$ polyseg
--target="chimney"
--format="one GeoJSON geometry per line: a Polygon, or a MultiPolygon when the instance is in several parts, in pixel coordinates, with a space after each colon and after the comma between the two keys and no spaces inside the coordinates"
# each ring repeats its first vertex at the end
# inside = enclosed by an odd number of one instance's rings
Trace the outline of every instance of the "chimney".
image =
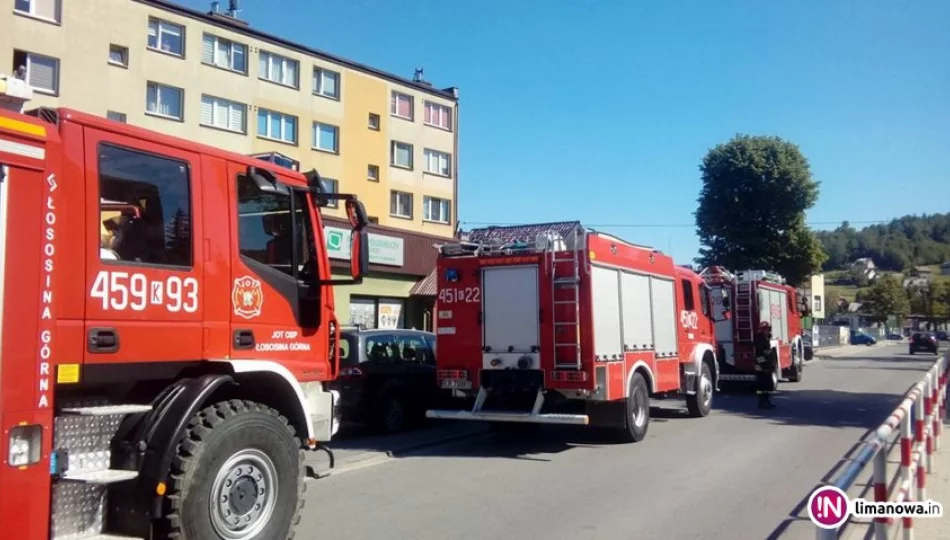
{"type": "Polygon", "coordinates": [[[218,14],[219,12],[219,1],[215,1],[211,3],[211,9],[210,14],[218,14]]]}
{"type": "Polygon", "coordinates": [[[238,0],[229,0],[229,7],[227,13],[228,17],[236,18],[239,11],[238,0]]]}

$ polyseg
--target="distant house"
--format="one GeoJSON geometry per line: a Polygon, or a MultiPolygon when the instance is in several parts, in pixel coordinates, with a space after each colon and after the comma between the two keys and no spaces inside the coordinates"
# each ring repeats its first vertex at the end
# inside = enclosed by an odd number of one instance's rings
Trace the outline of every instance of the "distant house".
{"type": "Polygon", "coordinates": [[[919,289],[925,289],[929,288],[930,284],[930,278],[922,276],[920,277],[908,277],[903,280],[903,288],[906,289],[918,288],[919,289]]]}
{"type": "Polygon", "coordinates": [[[933,271],[929,267],[923,266],[916,266],[910,271],[910,275],[914,277],[927,277],[933,275],[933,271]]]}
{"type": "Polygon", "coordinates": [[[940,270],[942,275],[950,275],[950,262],[946,262],[942,264],[941,263],[940,270]]]}
{"type": "Polygon", "coordinates": [[[876,266],[871,258],[859,258],[852,263],[850,267],[850,272],[853,278],[856,280],[863,276],[865,278],[869,281],[871,281],[875,279],[877,275],[876,266]]]}

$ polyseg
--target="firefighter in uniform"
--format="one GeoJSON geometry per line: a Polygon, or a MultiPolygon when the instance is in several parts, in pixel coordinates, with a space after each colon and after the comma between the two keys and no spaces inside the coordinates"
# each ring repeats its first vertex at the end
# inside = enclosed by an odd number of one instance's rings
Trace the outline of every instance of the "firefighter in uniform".
{"type": "Polygon", "coordinates": [[[771,409],[776,406],[770,401],[770,395],[774,390],[772,377],[775,367],[775,352],[771,344],[771,325],[764,320],[760,324],[755,336],[754,343],[756,362],[755,366],[756,378],[756,390],[759,408],[771,409]]]}

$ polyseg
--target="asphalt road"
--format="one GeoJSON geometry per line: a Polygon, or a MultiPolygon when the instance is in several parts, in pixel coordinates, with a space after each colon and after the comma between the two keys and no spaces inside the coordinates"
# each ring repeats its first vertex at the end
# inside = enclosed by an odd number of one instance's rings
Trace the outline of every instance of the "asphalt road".
{"type": "Polygon", "coordinates": [[[884,420],[904,393],[936,359],[930,355],[906,355],[906,345],[873,347],[854,356],[811,361],[800,384],[784,383],[773,411],[757,410],[754,393],[717,394],[712,415],[702,419],[688,419],[675,401],[656,401],[647,440],[631,445],[616,444],[597,432],[581,428],[552,427],[533,440],[506,440],[485,436],[366,466],[310,483],[299,539],[395,540],[498,539],[721,539],[814,538],[815,529],[800,513],[810,491],[833,470],[863,435],[884,420]]]}

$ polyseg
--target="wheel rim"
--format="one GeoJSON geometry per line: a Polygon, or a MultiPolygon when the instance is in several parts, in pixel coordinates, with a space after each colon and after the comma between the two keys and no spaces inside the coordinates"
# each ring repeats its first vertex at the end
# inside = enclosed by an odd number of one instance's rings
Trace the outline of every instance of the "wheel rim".
{"type": "Polygon", "coordinates": [[[635,388],[633,397],[634,409],[632,412],[632,418],[635,426],[642,427],[646,420],[646,413],[643,401],[643,395],[639,390],[635,388]]]}
{"type": "Polygon", "coordinates": [[[232,455],[220,468],[212,485],[210,504],[211,524],[220,537],[229,540],[243,540],[256,536],[267,525],[275,509],[278,492],[278,484],[276,468],[271,459],[261,451],[246,449],[232,455]]]}
{"type": "Polygon", "coordinates": [[[704,407],[709,407],[712,399],[712,395],[713,391],[712,384],[710,379],[704,371],[701,377],[700,388],[703,393],[702,400],[704,407]]]}
{"type": "Polygon", "coordinates": [[[387,408],[385,418],[387,427],[392,430],[400,428],[404,418],[404,411],[402,405],[399,401],[394,399],[387,408]]]}

